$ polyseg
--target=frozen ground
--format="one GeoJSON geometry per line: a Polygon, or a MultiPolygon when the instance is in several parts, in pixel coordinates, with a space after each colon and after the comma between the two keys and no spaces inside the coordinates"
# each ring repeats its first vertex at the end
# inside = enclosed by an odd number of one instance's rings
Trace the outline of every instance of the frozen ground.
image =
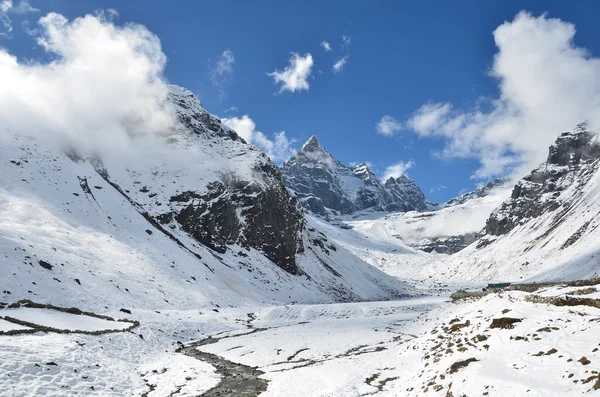
{"type": "Polygon", "coordinates": [[[382,302],[244,307],[192,310],[134,310],[130,317],[143,323],[131,332],[96,335],[39,333],[19,336],[0,336],[0,388],[5,396],[76,396],[158,396],[240,395],[220,388],[224,369],[229,380],[239,377],[242,383],[249,380],[236,373],[237,364],[256,369],[259,378],[267,381],[267,388],[259,396],[392,396],[451,395],[524,396],[575,396],[599,389],[598,366],[600,362],[600,309],[588,306],[556,306],[531,300],[566,296],[597,297],[595,287],[563,287],[557,286],[530,293],[511,291],[488,295],[478,300],[449,301],[446,297],[428,297],[382,302]],[[197,359],[177,351],[183,346],[193,346],[193,341],[207,341],[196,348],[200,353],[197,359]],[[492,327],[493,322],[505,317],[520,320],[503,328],[492,327]],[[475,358],[463,367],[456,364],[475,358]]]}
{"type": "Polygon", "coordinates": [[[131,326],[131,322],[119,322],[83,315],[78,315],[47,309],[21,307],[17,308],[0,310],[0,317],[9,317],[26,322],[42,326],[54,328],[61,330],[95,331],[116,330],[122,330],[131,326]]]}

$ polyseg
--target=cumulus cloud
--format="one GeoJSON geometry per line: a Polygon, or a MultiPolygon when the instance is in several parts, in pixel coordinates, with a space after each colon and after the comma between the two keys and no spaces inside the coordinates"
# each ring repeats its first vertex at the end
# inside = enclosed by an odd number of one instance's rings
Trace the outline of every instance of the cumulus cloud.
{"type": "Polygon", "coordinates": [[[275,70],[275,71],[267,75],[274,78],[275,84],[281,84],[279,92],[289,91],[292,92],[306,90],[310,89],[307,80],[312,71],[313,61],[312,55],[308,53],[302,56],[296,53],[292,53],[288,66],[282,71],[275,70]]]}
{"type": "Polygon", "coordinates": [[[294,143],[288,139],[284,131],[274,134],[274,140],[269,139],[265,134],[260,131],[256,130],[256,126],[253,120],[248,115],[244,115],[240,118],[236,117],[222,119],[223,124],[234,130],[245,140],[249,143],[253,144],[259,148],[269,156],[275,163],[280,163],[292,157],[295,153],[295,149],[291,145],[294,143]]]}
{"type": "Polygon", "coordinates": [[[232,51],[226,48],[222,53],[214,65],[211,70],[211,82],[213,86],[219,90],[219,94],[222,100],[225,96],[225,88],[230,85],[233,77],[233,70],[235,62],[235,58],[232,51]]]}
{"type": "Polygon", "coordinates": [[[346,64],[349,57],[350,56],[346,55],[335,62],[333,66],[333,72],[336,73],[340,72],[344,67],[346,64]]]}
{"type": "Polygon", "coordinates": [[[413,114],[407,123],[407,126],[414,131],[422,135],[428,135],[433,133],[440,128],[443,123],[445,122],[447,117],[451,110],[451,104],[427,103],[417,110],[413,114]]]}
{"type": "Polygon", "coordinates": [[[165,105],[168,88],[163,76],[166,60],[157,37],[141,25],[131,24],[119,27],[104,18],[102,14],[90,15],[70,21],[63,16],[55,13],[51,13],[38,20],[40,34],[36,42],[54,59],[48,63],[23,63],[4,49],[0,49],[0,134],[8,130],[13,133],[32,134],[54,141],[60,139],[79,147],[98,149],[128,146],[134,137],[154,136],[170,130],[174,122],[173,115],[165,105]]]}
{"type": "Polygon", "coordinates": [[[401,122],[392,117],[388,115],[384,115],[376,125],[376,132],[382,135],[391,136],[402,130],[403,127],[401,122]]]}
{"type": "Polygon", "coordinates": [[[332,51],[332,48],[329,42],[325,41],[322,41],[320,44],[326,52],[332,51]]]}
{"type": "Polygon", "coordinates": [[[12,0],[0,0],[0,24],[3,30],[0,30],[0,37],[10,38],[13,29],[11,20],[8,14],[11,13],[17,14],[21,14],[36,13],[40,11],[39,9],[33,7],[29,4],[27,0],[21,0],[16,7],[12,0]]]}
{"type": "Polygon", "coordinates": [[[439,137],[447,141],[441,155],[447,158],[473,158],[479,160],[480,168],[471,176],[476,179],[486,179],[512,171],[514,176],[522,176],[545,159],[548,147],[562,131],[571,130],[580,122],[588,121],[592,130],[600,127],[600,59],[574,43],[576,30],[573,24],[543,15],[536,17],[526,12],[520,12],[512,21],[503,23],[492,33],[498,49],[489,74],[497,80],[500,94],[497,98],[483,98],[477,106],[465,109],[455,109],[450,103],[429,103],[420,108],[406,123],[409,128],[421,136],[439,137]]]}
{"type": "Polygon", "coordinates": [[[402,175],[405,175],[407,170],[414,166],[416,164],[412,161],[405,162],[401,161],[391,165],[386,168],[384,172],[382,180],[387,181],[390,177],[397,178],[402,175]]]}

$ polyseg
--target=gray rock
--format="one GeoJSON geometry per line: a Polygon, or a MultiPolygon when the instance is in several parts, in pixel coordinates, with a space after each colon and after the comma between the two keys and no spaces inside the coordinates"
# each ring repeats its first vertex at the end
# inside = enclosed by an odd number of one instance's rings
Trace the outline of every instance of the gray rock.
{"type": "Polygon", "coordinates": [[[413,180],[405,176],[389,179],[383,184],[365,163],[352,167],[346,166],[336,159],[322,146],[317,137],[313,135],[303,146],[298,153],[283,165],[282,170],[286,186],[297,194],[303,207],[316,214],[326,217],[340,214],[345,215],[368,209],[383,211],[407,211],[416,210],[420,211],[426,209],[426,201],[423,193],[413,180]]]}

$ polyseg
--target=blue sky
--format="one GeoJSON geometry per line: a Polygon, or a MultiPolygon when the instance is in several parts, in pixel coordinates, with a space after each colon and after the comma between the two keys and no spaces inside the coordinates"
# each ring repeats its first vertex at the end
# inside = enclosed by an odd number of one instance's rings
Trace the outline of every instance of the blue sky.
{"type": "MultiPolygon", "coordinates": [[[[8,14],[13,29],[9,36],[0,37],[0,45],[22,60],[46,60],[47,56],[21,26],[24,20],[29,21],[29,28],[35,28],[37,19],[49,12],[57,12],[71,19],[102,9],[115,9],[119,14],[112,19],[115,24],[133,22],[144,25],[159,37],[168,60],[165,72],[168,81],[192,89],[211,113],[230,118],[248,115],[267,139],[274,140],[274,134],[283,131],[296,150],[313,134],[317,135],[325,147],[345,164],[368,161],[379,175],[383,175],[387,167],[400,162],[413,164],[406,172],[417,181],[429,199],[442,202],[492,177],[520,170],[519,165],[539,160],[552,140],[574,120],[566,117],[545,133],[544,139],[531,138],[541,149],[535,152],[504,137],[501,149],[472,140],[461,147],[460,134],[477,133],[478,124],[443,135],[409,121],[424,104],[451,104],[453,117],[473,116],[473,109],[489,113],[494,105],[480,98],[496,99],[502,94],[498,78],[489,75],[499,50],[492,33],[506,21],[512,22],[521,9],[531,12],[531,18],[556,18],[576,25],[575,47],[588,49],[588,55],[579,55],[585,60],[600,52],[598,17],[600,3],[579,1],[576,6],[564,1],[521,1],[517,2],[445,1],[394,2],[390,1],[317,1],[285,2],[181,1],[169,3],[163,1],[31,0],[30,4],[41,11],[8,14]],[[308,89],[281,92],[270,73],[285,70],[292,52],[302,55],[311,54],[313,64],[306,82],[308,89]],[[402,126],[388,136],[377,132],[377,124],[386,114],[402,126]],[[232,60],[220,75],[215,73],[226,49],[232,60]],[[487,158],[487,151],[494,152],[494,163],[478,174],[487,158]],[[334,74],[333,64],[346,56],[344,68],[334,74]],[[331,51],[324,51],[322,41],[330,43],[331,51]]],[[[520,78],[512,69],[499,67],[507,80],[520,78]]],[[[507,57],[518,53],[514,46],[506,45],[507,57]]],[[[532,27],[546,33],[553,28],[532,27]]],[[[444,128],[440,121],[435,128],[444,128]]]]}

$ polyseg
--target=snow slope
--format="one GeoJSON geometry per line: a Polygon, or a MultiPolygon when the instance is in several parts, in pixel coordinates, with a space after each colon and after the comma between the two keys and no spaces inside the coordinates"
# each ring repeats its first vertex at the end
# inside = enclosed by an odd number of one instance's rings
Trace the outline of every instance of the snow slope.
{"type": "Polygon", "coordinates": [[[511,197],[495,210],[487,220],[485,232],[477,242],[450,258],[446,265],[450,276],[458,279],[503,280],[513,281],[524,280],[558,280],[583,279],[600,275],[600,242],[597,229],[599,223],[600,205],[600,146],[597,135],[579,127],[576,131],[562,134],[550,149],[548,160],[515,186],[511,197]]]}
{"type": "MultiPolygon", "coordinates": [[[[189,91],[173,87],[171,98],[183,124],[155,140],[140,138],[135,146],[97,154],[39,137],[30,137],[5,131],[0,134],[0,272],[0,317],[15,315],[40,325],[59,326],[61,332],[0,336],[0,391],[7,396],[47,395],[52,396],[83,395],[113,396],[138,395],[162,396],[177,392],[181,395],[195,395],[214,386],[219,378],[210,365],[175,354],[178,341],[199,340],[216,333],[246,328],[248,313],[276,304],[382,300],[414,293],[412,287],[370,265],[330,239],[323,232],[308,225],[289,196],[273,163],[260,151],[247,143],[205,111],[189,91]],[[106,324],[86,322],[86,318],[41,310],[1,308],[22,299],[137,321],[141,325],[128,332],[88,335],[69,331],[103,331],[106,324]],[[213,227],[211,238],[227,237],[221,241],[203,239],[205,231],[192,228],[196,225],[213,227]],[[214,187],[217,181],[227,186],[223,193],[214,187]],[[234,214],[226,219],[218,218],[223,214],[234,214]],[[257,236],[262,245],[250,241],[257,236]],[[292,257],[284,256],[292,248],[292,257]]],[[[1,331],[19,330],[24,328],[0,319],[1,331]]]]}
{"type": "Polygon", "coordinates": [[[230,139],[210,133],[192,133],[185,127],[165,138],[165,147],[157,147],[145,142],[132,150],[104,154],[102,162],[77,159],[71,151],[68,156],[59,144],[17,135],[2,134],[0,148],[1,167],[0,181],[0,265],[5,275],[0,300],[15,301],[24,298],[68,306],[73,305],[92,310],[102,310],[130,306],[161,308],[188,308],[215,304],[236,305],[267,301],[296,301],[309,302],[360,299],[380,299],[408,292],[402,284],[342,249],[334,250],[313,246],[316,232],[302,231],[299,237],[303,251],[294,256],[301,274],[293,275],[276,265],[257,249],[235,243],[228,246],[225,252],[216,252],[193,238],[176,222],[161,224],[153,220],[166,212],[179,210],[182,204],[171,199],[177,193],[200,190],[225,172],[268,184],[253,169],[255,163],[270,162],[263,154],[240,139],[230,139]],[[50,269],[40,266],[40,260],[50,264],[50,269]]]}

